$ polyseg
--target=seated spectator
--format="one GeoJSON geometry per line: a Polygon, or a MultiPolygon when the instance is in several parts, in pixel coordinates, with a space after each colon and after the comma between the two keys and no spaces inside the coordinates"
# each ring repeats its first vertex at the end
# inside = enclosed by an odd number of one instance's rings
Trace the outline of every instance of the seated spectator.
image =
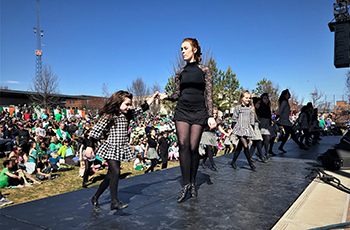
{"type": "Polygon", "coordinates": [[[22,146],[24,152],[27,153],[29,152],[30,142],[30,135],[28,130],[24,128],[24,125],[20,122],[17,124],[18,128],[18,129],[13,130],[12,129],[10,134],[16,137],[16,139],[18,143],[18,145],[22,146]]]}
{"type": "Polygon", "coordinates": [[[8,160],[5,160],[3,163],[4,169],[1,171],[0,176],[0,188],[4,188],[10,186],[14,186],[18,188],[22,188],[25,186],[21,185],[21,183],[22,178],[19,175],[12,172],[12,161],[8,160]]]}
{"type": "Polygon", "coordinates": [[[14,145],[14,144],[13,140],[9,137],[9,132],[6,128],[3,122],[2,124],[1,122],[0,127],[0,148],[2,148],[6,149],[6,153],[5,151],[6,156],[8,156],[12,150],[14,145]]]}
{"type": "Polygon", "coordinates": [[[46,131],[43,127],[43,124],[40,122],[39,121],[38,125],[35,130],[36,135],[42,137],[42,138],[46,138],[46,131]]]}
{"type": "Polygon", "coordinates": [[[59,127],[59,129],[57,129],[56,134],[56,136],[59,141],[63,141],[68,138],[71,138],[70,134],[66,131],[66,127],[64,123],[61,123],[59,127]]]}
{"type": "Polygon", "coordinates": [[[30,174],[31,174],[35,171],[37,162],[37,150],[36,148],[37,146],[35,142],[32,142],[30,148],[29,154],[29,158],[27,162],[25,163],[26,169],[26,171],[30,174]]]}
{"type": "Polygon", "coordinates": [[[75,156],[75,154],[74,149],[72,145],[70,145],[70,141],[69,139],[65,139],[63,143],[63,146],[58,150],[57,154],[64,159],[66,164],[72,165],[75,166],[76,164],[73,160],[73,159],[75,156]]]}
{"type": "Polygon", "coordinates": [[[42,161],[37,164],[37,170],[36,177],[40,180],[44,180],[46,179],[51,180],[51,168],[49,162],[49,156],[46,154],[45,153],[42,157],[42,161]]]}
{"type": "Polygon", "coordinates": [[[46,144],[44,141],[42,141],[38,143],[37,154],[37,163],[42,160],[42,156],[47,153],[47,149],[46,144]]]}
{"type": "Polygon", "coordinates": [[[144,164],[142,155],[141,153],[137,153],[136,157],[134,161],[133,167],[135,168],[133,169],[140,171],[146,169],[146,165],[144,164]]]}
{"type": "Polygon", "coordinates": [[[12,169],[13,171],[18,173],[18,175],[22,178],[25,185],[25,187],[32,187],[32,185],[28,183],[28,180],[32,181],[35,184],[41,184],[41,183],[34,179],[25,169],[25,167],[23,168],[24,164],[22,167],[20,167],[17,156],[12,156],[10,159],[12,163],[12,169]]]}
{"type": "Polygon", "coordinates": [[[23,164],[29,160],[26,154],[23,153],[23,150],[21,146],[15,146],[12,152],[9,154],[8,159],[9,159],[14,156],[16,156],[19,162],[19,164],[23,164]]]}
{"type": "Polygon", "coordinates": [[[62,116],[61,111],[59,108],[58,111],[55,115],[55,120],[59,122],[61,122],[62,118],[63,120],[63,114],[62,116]]]}
{"type": "Polygon", "coordinates": [[[28,110],[25,110],[24,116],[24,120],[26,121],[30,121],[32,119],[31,112],[30,114],[28,110]]]}
{"type": "Polygon", "coordinates": [[[77,127],[76,124],[75,120],[72,120],[68,128],[68,134],[69,132],[70,136],[73,136],[78,129],[78,125],[77,127]]]}
{"type": "Polygon", "coordinates": [[[49,118],[47,112],[47,110],[43,110],[45,111],[41,114],[40,118],[46,120],[49,118]]]}
{"type": "Polygon", "coordinates": [[[62,147],[62,145],[58,140],[56,136],[52,136],[54,137],[51,137],[50,143],[49,150],[47,153],[47,154],[52,155],[58,154],[57,153],[60,147],[62,147]]]}

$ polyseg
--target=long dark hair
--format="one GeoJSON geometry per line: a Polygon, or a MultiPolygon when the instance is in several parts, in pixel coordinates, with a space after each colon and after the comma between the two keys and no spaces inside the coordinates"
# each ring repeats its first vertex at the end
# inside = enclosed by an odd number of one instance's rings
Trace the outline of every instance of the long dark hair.
{"type": "Polygon", "coordinates": [[[284,96],[288,94],[286,93],[290,94],[288,89],[286,89],[282,91],[278,101],[279,105],[280,106],[285,99],[287,101],[286,97],[284,96]]]}
{"type": "MultiPolygon", "coordinates": [[[[128,98],[131,100],[132,100],[133,96],[132,94],[126,91],[121,90],[116,92],[107,100],[107,101],[104,106],[100,109],[99,114],[99,119],[103,118],[103,117],[107,116],[108,119],[112,119],[116,114],[116,116],[120,115],[120,107],[123,102],[128,98]]],[[[128,120],[130,120],[129,118],[128,116],[128,120]]]]}
{"type": "MultiPolygon", "coordinates": [[[[261,94],[260,98],[262,103],[263,101],[263,97],[267,96],[265,97],[269,98],[269,94],[267,93],[263,93],[264,94],[261,94]]],[[[271,102],[269,99],[267,106],[271,107],[271,102]]],[[[265,104],[264,102],[263,104],[265,104]]]]}

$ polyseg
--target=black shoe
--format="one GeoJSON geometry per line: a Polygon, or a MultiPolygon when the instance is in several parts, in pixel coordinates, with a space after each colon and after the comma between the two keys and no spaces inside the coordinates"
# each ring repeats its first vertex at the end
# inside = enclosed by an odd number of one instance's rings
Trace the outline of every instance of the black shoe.
{"type": "Polygon", "coordinates": [[[125,204],[121,202],[116,199],[112,199],[110,208],[112,212],[113,211],[119,209],[124,209],[128,207],[128,204],[125,204]]]}
{"type": "Polygon", "coordinates": [[[250,158],[250,161],[254,163],[257,162],[252,158],[250,158]]]}
{"type": "Polygon", "coordinates": [[[307,148],[303,145],[299,146],[299,148],[303,150],[308,150],[308,148],[307,148]]]}
{"type": "Polygon", "coordinates": [[[99,207],[98,198],[97,200],[96,196],[94,196],[91,198],[91,202],[93,206],[93,211],[96,212],[100,212],[101,210],[100,205],[99,207]]]}
{"type": "Polygon", "coordinates": [[[183,201],[186,197],[188,192],[191,188],[191,184],[188,184],[184,186],[180,192],[179,196],[177,198],[177,202],[179,203],[183,201]]]}
{"type": "Polygon", "coordinates": [[[220,169],[214,164],[213,163],[212,168],[216,171],[218,171],[220,169]]]}
{"type": "Polygon", "coordinates": [[[83,188],[87,188],[88,186],[87,182],[83,181],[82,186],[83,188]]]}
{"type": "Polygon", "coordinates": [[[284,149],[280,147],[277,149],[283,152],[281,153],[286,153],[288,152],[284,150],[284,149]]]}
{"type": "Polygon", "coordinates": [[[203,162],[202,161],[201,165],[203,169],[206,169],[207,168],[203,162]]]}
{"type": "Polygon", "coordinates": [[[255,172],[257,171],[255,166],[253,166],[255,165],[251,163],[250,166],[251,170],[255,172]]]}
{"type": "Polygon", "coordinates": [[[269,154],[272,156],[276,156],[276,155],[273,151],[269,151],[269,154]]]}
{"type": "MultiPolygon", "coordinates": [[[[262,163],[266,163],[269,159],[270,158],[268,154],[266,156],[266,160],[265,157],[262,155],[258,154],[256,155],[260,158],[259,159],[262,163]]],[[[251,162],[254,163],[254,161],[251,162]]]]}
{"type": "Polygon", "coordinates": [[[237,165],[236,167],[235,162],[232,161],[230,164],[234,169],[237,169],[237,165]]]}
{"type": "Polygon", "coordinates": [[[194,198],[196,198],[198,194],[197,190],[196,183],[191,183],[190,186],[191,184],[190,192],[190,196],[194,198]]]}

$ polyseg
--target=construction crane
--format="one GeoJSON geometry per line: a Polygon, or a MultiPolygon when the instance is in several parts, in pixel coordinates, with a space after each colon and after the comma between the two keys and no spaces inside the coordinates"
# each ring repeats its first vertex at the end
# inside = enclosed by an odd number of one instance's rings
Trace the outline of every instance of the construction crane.
{"type": "Polygon", "coordinates": [[[40,5],[40,0],[37,0],[37,26],[32,28],[34,29],[34,33],[36,33],[36,48],[35,53],[36,57],[35,70],[35,75],[36,77],[40,77],[42,74],[42,56],[41,41],[41,37],[43,37],[43,34],[44,30],[41,30],[40,23],[40,10],[39,3],[40,5]]]}

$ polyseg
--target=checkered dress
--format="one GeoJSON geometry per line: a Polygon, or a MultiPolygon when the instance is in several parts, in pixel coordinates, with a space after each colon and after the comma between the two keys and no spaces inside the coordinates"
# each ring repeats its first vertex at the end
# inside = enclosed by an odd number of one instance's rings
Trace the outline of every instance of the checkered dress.
{"type": "Polygon", "coordinates": [[[236,134],[238,136],[244,136],[251,137],[255,136],[255,133],[253,127],[255,123],[255,119],[254,112],[252,108],[253,107],[247,107],[239,105],[234,108],[232,119],[233,122],[236,123],[232,131],[232,134],[236,134]]]}
{"type": "MultiPolygon", "coordinates": [[[[125,115],[122,114],[114,117],[114,124],[112,124],[112,121],[108,120],[107,117],[103,117],[93,128],[91,132],[89,137],[94,139],[98,139],[101,135],[104,130],[109,130],[109,134],[107,138],[98,149],[96,154],[102,158],[107,160],[108,159],[113,160],[120,161],[124,159],[131,159],[133,156],[132,149],[128,140],[128,121],[125,115]]],[[[142,108],[138,106],[138,108],[132,110],[133,116],[136,117],[144,112],[142,108]]]]}

